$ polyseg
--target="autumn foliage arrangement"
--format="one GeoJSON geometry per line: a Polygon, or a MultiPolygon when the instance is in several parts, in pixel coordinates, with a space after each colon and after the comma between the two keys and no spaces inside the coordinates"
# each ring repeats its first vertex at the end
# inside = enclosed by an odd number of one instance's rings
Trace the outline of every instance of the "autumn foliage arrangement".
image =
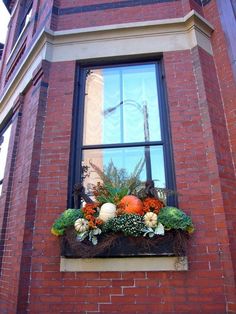
{"type": "Polygon", "coordinates": [[[136,238],[140,237],[152,240],[156,238],[162,237],[170,230],[178,230],[187,234],[191,234],[194,230],[192,219],[181,210],[175,207],[166,206],[166,200],[168,195],[171,191],[164,189],[159,189],[155,187],[153,181],[147,182],[144,184],[140,181],[139,177],[143,167],[143,162],[138,163],[134,170],[129,176],[124,169],[117,169],[111,161],[107,169],[102,170],[92,163],[89,164],[96,172],[99,176],[101,181],[97,182],[93,189],[94,200],[88,202],[84,202],[80,209],[68,209],[57,218],[52,227],[51,232],[57,236],[64,236],[68,233],[73,239],[74,243],[82,243],[94,247],[111,245],[111,239],[116,239],[119,235],[136,238]]]}

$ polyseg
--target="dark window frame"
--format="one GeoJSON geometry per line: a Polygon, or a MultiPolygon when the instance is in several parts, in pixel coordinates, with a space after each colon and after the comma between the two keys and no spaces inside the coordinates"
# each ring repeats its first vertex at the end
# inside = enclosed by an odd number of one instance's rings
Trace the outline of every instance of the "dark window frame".
{"type": "MultiPolygon", "coordinates": [[[[68,207],[70,208],[74,207],[73,200],[73,188],[75,184],[81,182],[81,171],[82,153],[83,149],[100,148],[132,147],[157,145],[163,147],[164,163],[166,184],[166,188],[176,191],[175,171],[172,146],[169,114],[169,110],[167,102],[167,94],[165,81],[164,68],[162,58],[158,57],[159,58],[149,58],[129,60],[118,60],[114,62],[104,61],[85,62],[77,64],[74,99],[72,128],[70,165],[68,187],[68,207]],[[87,70],[98,68],[119,67],[133,65],[153,64],[154,62],[156,66],[157,84],[157,90],[159,102],[160,125],[162,137],[161,141],[150,142],[146,142],[114,144],[88,145],[83,145],[83,133],[84,111],[84,100],[87,70]]],[[[177,206],[177,197],[176,195],[168,197],[168,205],[177,206]]]]}

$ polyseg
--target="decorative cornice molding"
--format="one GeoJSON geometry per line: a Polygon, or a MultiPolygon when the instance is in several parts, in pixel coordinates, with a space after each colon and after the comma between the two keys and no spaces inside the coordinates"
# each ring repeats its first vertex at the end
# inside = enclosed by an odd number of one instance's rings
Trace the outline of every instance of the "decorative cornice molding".
{"type": "Polygon", "coordinates": [[[204,49],[210,54],[212,54],[210,39],[211,34],[214,30],[212,25],[195,11],[192,11],[182,18],[168,19],[103,26],[61,31],[54,31],[46,29],[42,30],[21,62],[15,74],[13,73],[0,99],[0,125],[5,116],[12,106],[13,101],[19,94],[23,92],[32,79],[35,70],[43,60],[51,62],[59,62],[77,60],[86,60],[100,58],[130,56],[146,54],[156,54],[168,51],[185,50],[199,46],[204,49]]]}

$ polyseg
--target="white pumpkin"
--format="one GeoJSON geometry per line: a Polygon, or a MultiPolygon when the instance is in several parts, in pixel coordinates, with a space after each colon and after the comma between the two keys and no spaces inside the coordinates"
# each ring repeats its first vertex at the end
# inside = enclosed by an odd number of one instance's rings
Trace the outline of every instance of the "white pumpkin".
{"type": "Polygon", "coordinates": [[[157,226],[157,214],[156,214],[153,212],[147,212],[144,216],[144,222],[147,227],[149,227],[153,228],[157,226]]]}
{"type": "Polygon", "coordinates": [[[88,220],[87,220],[83,218],[80,218],[76,220],[74,224],[75,229],[78,233],[82,233],[88,230],[89,228],[88,220]]]}
{"type": "Polygon", "coordinates": [[[102,205],[99,213],[99,218],[105,222],[110,219],[115,217],[116,215],[116,206],[114,204],[110,203],[106,203],[102,205]]]}

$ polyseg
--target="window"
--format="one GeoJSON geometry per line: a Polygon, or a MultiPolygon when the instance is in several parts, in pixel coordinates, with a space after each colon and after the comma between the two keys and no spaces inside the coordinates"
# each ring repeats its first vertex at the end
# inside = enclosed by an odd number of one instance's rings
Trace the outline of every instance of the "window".
{"type": "Polygon", "coordinates": [[[71,196],[73,184],[82,181],[87,193],[91,195],[92,187],[98,180],[97,174],[90,166],[90,161],[101,169],[108,166],[111,161],[118,168],[124,168],[129,172],[133,172],[135,167],[141,160],[145,161],[140,177],[144,181],[150,179],[154,180],[156,186],[174,189],[174,178],[169,137],[169,131],[163,84],[161,61],[137,63],[113,65],[81,67],[79,70],[80,74],[78,79],[80,86],[78,101],[75,108],[74,121],[76,135],[74,137],[74,150],[71,168],[71,175],[72,179],[70,192],[71,196]],[[88,170],[84,173],[87,166],[88,170]]]}
{"type": "Polygon", "coordinates": [[[31,0],[27,0],[25,1],[21,1],[20,6],[18,18],[17,28],[16,31],[15,40],[17,40],[17,39],[20,35],[30,20],[31,15],[32,11],[32,7],[33,1],[31,0]]]}
{"type": "Polygon", "coordinates": [[[7,158],[8,149],[10,140],[11,129],[12,125],[10,122],[3,130],[4,131],[0,132],[0,166],[1,164],[0,171],[0,195],[1,195],[5,169],[7,158]]]}
{"type": "Polygon", "coordinates": [[[232,8],[235,16],[236,18],[236,0],[231,0],[231,2],[232,8]]]}

